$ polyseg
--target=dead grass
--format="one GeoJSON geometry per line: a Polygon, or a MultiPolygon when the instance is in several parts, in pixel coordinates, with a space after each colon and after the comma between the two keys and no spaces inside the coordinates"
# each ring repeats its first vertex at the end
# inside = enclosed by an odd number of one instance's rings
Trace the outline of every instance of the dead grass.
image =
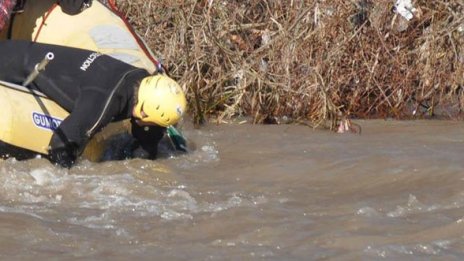
{"type": "Polygon", "coordinates": [[[456,118],[460,116],[464,107],[463,91],[464,65],[464,2],[457,0],[453,1],[419,0],[413,2],[418,11],[413,19],[409,22],[392,11],[395,0],[367,1],[273,1],[257,0],[245,1],[233,0],[225,1],[203,0],[199,1],[135,0],[119,0],[118,6],[169,70],[170,74],[186,87],[191,111],[194,115],[196,123],[212,120],[223,122],[238,116],[249,116],[257,123],[303,122],[313,126],[322,126],[334,129],[341,117],[364,118],[378,118],[391,117],[399,119],[434,117],[456,118]]]}

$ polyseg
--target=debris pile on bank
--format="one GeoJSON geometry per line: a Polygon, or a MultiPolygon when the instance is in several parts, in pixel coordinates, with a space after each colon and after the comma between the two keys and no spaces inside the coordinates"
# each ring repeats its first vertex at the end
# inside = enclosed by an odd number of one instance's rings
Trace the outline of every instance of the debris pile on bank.
{"type": "Polygon", "coordinates": [[[292,121],[305,122],[313,126],[323,126],[334,128],[342,117],[359,118],[376,118],[391,117],[401,119],[439,116],[455,118],[459,116],[464,106],[463,94],[464,64],[464,2],[456,0],[443,1],[431,0],[360,0],[355,3],[351,1],[240,1],[236,0],[224,1],[205,0],[199,1],[186,1],[122,0],[117,3],[156,54],[169,69],[170,74],[186,87],[190,103],[190,109],[198,123],[208,118],[222,121],[239,116],[249,116],[257,123],[275,123],[292,121]]]}

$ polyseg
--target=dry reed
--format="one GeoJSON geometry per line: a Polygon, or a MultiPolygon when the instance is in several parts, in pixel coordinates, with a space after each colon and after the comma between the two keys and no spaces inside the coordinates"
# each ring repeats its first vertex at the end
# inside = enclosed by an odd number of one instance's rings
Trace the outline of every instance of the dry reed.
{"type": "Polygon", "coordinates": [[[393,10],[395,0],[367,1],[306,1],[290,0],[286,1],[254,0],[248,1],[230,0],[226,1],[204,0],[169,1],[165,0],[120,0],[117,5],[169,70],[170,74],[186,87],[191,111],[197,123],[212,119],[222,122],[240,116],[252,117],[254,123],[303,122],[313,126],[322,126],[334,129],[341,117],[364,118],[378,118],[391,117],[399,119],[419,118],[437,116],[452,118],[459,117],[464,107],[463,85],[464,73],[464,2],[457,0],[418,0],[413,2],[417,10],[412,20],[408,21],[393,10]]]}

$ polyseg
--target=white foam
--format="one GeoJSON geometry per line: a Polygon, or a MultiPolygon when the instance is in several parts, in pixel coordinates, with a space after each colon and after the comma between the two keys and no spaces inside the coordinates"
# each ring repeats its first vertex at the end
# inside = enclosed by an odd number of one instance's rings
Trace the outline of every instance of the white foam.
{"type": "Polygon", "coordinates": [[[380,217],[380,213],[376,210],[370,207],[362,207],[364,208],[360,208],[357,212],[358,215],[369,217],[380,217]]]}
{"type": "Polygon", "coordinates": [[[45,169],[38,169],[30,171],[30,175],[34,178],[35,181],[35,184],[42,186],[47,185],[52,183],[54,179],[56,179],[55,175],[49,171],[48,171],[45,169]]]}

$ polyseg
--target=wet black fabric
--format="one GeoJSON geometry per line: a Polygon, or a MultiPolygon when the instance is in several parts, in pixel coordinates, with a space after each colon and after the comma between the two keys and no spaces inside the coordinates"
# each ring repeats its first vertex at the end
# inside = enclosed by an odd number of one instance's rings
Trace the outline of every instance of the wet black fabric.
{"type": "MultiPolygon", "coordinates": [[[[54,57],[46,67],[28,87],[40,91],[71,113],[54,132],[50,143],[52,160],[57,161],[59,155],[53,155],[54,152],[67,153],[66,158],[74,159],[81,154],[90,137],[112,121],[118,121],[131,118],[132,109],[134,105],[134,89],[144,77],[150,75],[147,71],[130,65],[115,59],[109,56],[86,50],[61,46],[20,41],[0,41],[0,79],[18,84],[22,84],[34,67],[49,53],[53,53],[54,57]]],[[[133,136],[137,139],[147,158],[156,158],[156,147],[164,132],[165,128],[155,126],[141,127],[133,122],[132,130],[133,136]]]]}
{"type": "Polygon", "coordinates": [[[61,7],[63,12],[70,15],[74,15],[78,14],[83,10],[84,4],[91,4],[92,0],[58,0],[57,2],[61,7]]]}

